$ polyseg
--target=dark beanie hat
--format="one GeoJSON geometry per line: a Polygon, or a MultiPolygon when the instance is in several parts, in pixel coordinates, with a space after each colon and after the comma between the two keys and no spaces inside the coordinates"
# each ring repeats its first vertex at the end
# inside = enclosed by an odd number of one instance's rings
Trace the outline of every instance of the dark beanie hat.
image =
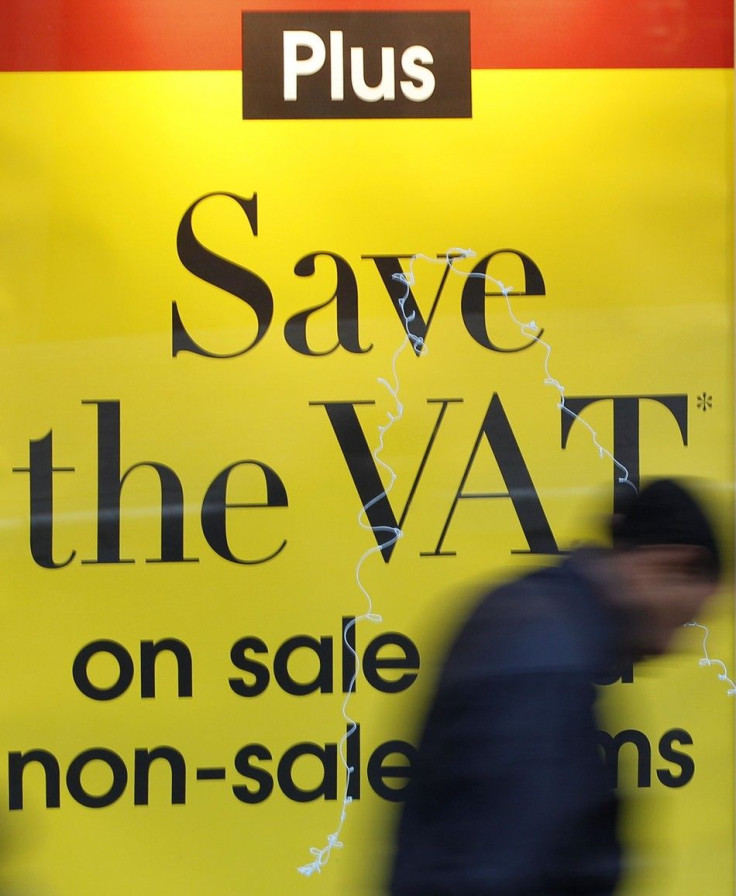
{"type": "Polygon", "coordinates": [[[631,497],[621,513],[614,516],[612,523],[613,547],[620,549],[657,545],[684,545],[700,547],[706,550],[708,556],[703,561],[703,573],[717,579],[721,570],[721,557],[713,527],[700,504],[686,488],[671,479],[659,479],[647,484],[637,494],[632,490],[631,497]]]}

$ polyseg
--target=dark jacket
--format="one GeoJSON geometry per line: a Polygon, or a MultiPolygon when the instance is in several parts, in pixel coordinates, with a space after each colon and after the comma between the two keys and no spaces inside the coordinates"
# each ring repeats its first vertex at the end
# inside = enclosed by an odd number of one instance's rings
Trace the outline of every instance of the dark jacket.
{"type": "Polygon", "coordinates": [[[574,555],[560,566],[536,572],[485,597],[468,621],[449,654],[419,748],[413,783],[409,788],[399,828],[391,891],[394,896],[611,896],[619,879],[620,857],[616,834],[616,800],[598,751],[594,680],[614,663],[619,627],[586,573],[585,555],[574,555]]]}

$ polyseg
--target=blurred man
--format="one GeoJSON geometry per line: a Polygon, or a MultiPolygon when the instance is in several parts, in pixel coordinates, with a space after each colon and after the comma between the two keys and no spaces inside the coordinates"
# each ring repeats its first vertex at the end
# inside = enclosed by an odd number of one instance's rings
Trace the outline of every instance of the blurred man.
{"type": "Polygon", "coordinates": [[[598,750],[594,681],[620,662],[666,652],[677,629],[693,618],[716,588],[720,573],[719,553],[713,530],[699,504],[683,487],[669,480],[658,480],[634,495],[625,513],[612,522],[612,550],[575,552],[559,566],[535,572],[488,595],[473,613],[450,652],[426,724],[399,829],[391,893],[395,896],[611,896],[619,880],[621,860],[616,833],[617,802],[598,750]]]}

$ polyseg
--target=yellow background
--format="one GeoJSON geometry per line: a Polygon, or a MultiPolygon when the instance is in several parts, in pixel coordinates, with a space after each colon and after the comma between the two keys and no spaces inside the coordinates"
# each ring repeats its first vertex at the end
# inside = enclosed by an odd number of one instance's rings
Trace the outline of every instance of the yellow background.
{"type": "MultiPolygon", "coordinates": [[[[236,801],[233,756],[245,743],[263,742],[277,758],[296,741],[335,742],[343,731],[340,693],[290,697],[272,683],[260,698],[240,699],[228,688],[230,646],[246,634],[261,637],[272,651],[292,634],[339,637],[341,617],[366,610],[353,578],[356,561],[375,541],[357,525],[358,496],[320,401],[375,400],[357,411],[371,446],[392,403],[376,379],[388,375],[403,331],[369,254],[437,254],[461,245],[483,255],[508,246],[531,255],[543,273],[547,295],[513,301],[517,316],[540,323],[553,349],[549,367],[569,395],[688,394],[690,440],[685,448],[670,413],[650,402],[641,407],[641,474],[696,475],[714,480],[724,519],[729,520],[733,485],[731,72],[705,71],[473,72],[474,118],[449,121],[241,121],[238,73],[75,73],[3,75],[0,96],[0,346],[5,386],[2,392],[2,559],[5,589],[0,701],[1,874],[10,892],[59,896],[190,893],[379,893],[395,809],[369,792],[349,808],[340,849],[320,877],[304,880],[295,870],[338,824],[337,802],[291,803],[277,790],[258,806],[236,801]],[[135,565],[81,565],[96,553],[96,414],[83,400],[121,401],[122,469],[145,459],[167,464],[179,474],[186,495],[185,552],[199,564],[145,564],[158,550],[158,484],[151,472],[132,475],[123,492],[122,551],[135,565]],[[253,317],[242,303],[189,274],[176,256],[179,219],[196,199],[215,190],[258,197],[258,236],[233,203],[219,197],[201,204],[193,220],[204,245],[263,277],[274,295],[274,319],[264,339],[247,354],[228,360],[171,354],[171,302],[176,301],[191,335],[212,351],[231,352],[253,340],[253,317]],[[140,640],[182,639],[193,653],[194,697],[179,700],[164,664],[155,700],[138,697],[139,679],[117,700],[95,703],[76,690],[70,672],[75,653],[91,640],[111,637],[137,657],[140,640]],[[133,806],[132,782],[116,804],[99,811],[76,805],[64,787],[63,772],[77,754],[96,745],[116,751],[132,770],[133,750],[162,744],[178,748],[188,763],[187,804],[169,806],[165,774],[153,773],[151,806],[133,806]],[[261,566],[236,566],[215,555],[202,537],[198,513],[214,474],[239,459],[258,459],[276,470],[288,493],[289,507],[229,512],[229,532],[235,552],[263,554],[286,537],[285,551],[261,566]],[[362,353],[304,357],[287,347],[282,331],[289,316],[328,299],[335,287],[332,266],[324,262],[310,279],[293,274],[298,259],[320,250],[345,257],[357,277],[362,353]],[[58,571],[36,567],[28,549],[28,475],[28,445],[53,430],[55,464],[77,469],[55,477],[55,552],[76,560],[58,571]],[[46,810],[38,772],[26,772],[26,809],[7,811],[7,752],[36,748],[53,751],[62,766],[62,808],[46,810]],[[227,782],[195,782],[197,765],[226,765],[227,782]],[[713,397],[707,413],[695,404],[702,391],[713,397]]],[[[459,316],[463,277],[452,275],[439,302],[422,359],[404,351],[397,364],[405,415],[388,436],[384,456],[398,475],[391,503],[403,507],[438,410],[427,398],[463,398],[449,409],[389,565],[373,556],[363,575],[383,624],[360,623],[359,648],[382,631],[404,632],[417,643],[423,663],[418,682],[401,695],[380,694],[362,683],[349,709],[361,724],[364,757],[384,739],[411,739],[445,638],[478,587],[541,559],[510,553],[526,545],[510,501],[460,502],[445,543],[455,557],[421,557],[435,547],[492,394],[498,392],[558,543],[563,548],[592,533],[592,517],[609,508],[612,473],[577,423],[563,452],[555,390],[545,386],[541,347],[510,355],[490,352],[472,340],[459,316]]],[[[664,730],[679,726],[692,733],[696,777],[679,791],[655,783],[632,803],[634,837],[641,847],[629,892],[678,896],[730,894],[733,884],[733,701],[715,669],[699,667],[701,635],[686,630],[681,655],[637,671],[636,683],[607,689],[625,727],[641,728],[655,745],[664,730]]],[[[732,666],[732,592],[725,588],[708,618],[710,652],[732,666]]],[[[489,448],[481,447],[467,490],[498,491],[503,484],[489,448]]],[[[502,346],[524,342],[499,299],[488,302],[489,331],[502,346]]],[[[442,267],[417,261],[415,295],[427,315],[442,267]]],[[[335,344],[333,305],[312,317],[308,336],[317,348],[335,344]]],[[[610,405],[599,404],[584,413],[604,444],[612,446],[610,405]]],[[[244,474],[231,485],[240,500],[261,500],[263,483],[244,474]]],[[[501,258],[490,272],[518,288],[519,266],[501,258]]]]}

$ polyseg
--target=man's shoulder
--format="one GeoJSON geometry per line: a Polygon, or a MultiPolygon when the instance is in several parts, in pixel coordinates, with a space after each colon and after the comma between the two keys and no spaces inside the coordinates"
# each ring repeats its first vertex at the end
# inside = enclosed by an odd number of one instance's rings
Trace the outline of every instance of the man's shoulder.
{"type": "Polygon", "coordinates": [[[486,674],[516,674],[541,672],[583,670],[600,663],[603,644],[608,635],[605,617],[593,588],[580,571],[579,564],[573,559],[558,565],[538,570],[492,590],[483,595],[466,621],[448,658],[448,665],[454,664],[460,672],[471,676],[486,674]]]}

